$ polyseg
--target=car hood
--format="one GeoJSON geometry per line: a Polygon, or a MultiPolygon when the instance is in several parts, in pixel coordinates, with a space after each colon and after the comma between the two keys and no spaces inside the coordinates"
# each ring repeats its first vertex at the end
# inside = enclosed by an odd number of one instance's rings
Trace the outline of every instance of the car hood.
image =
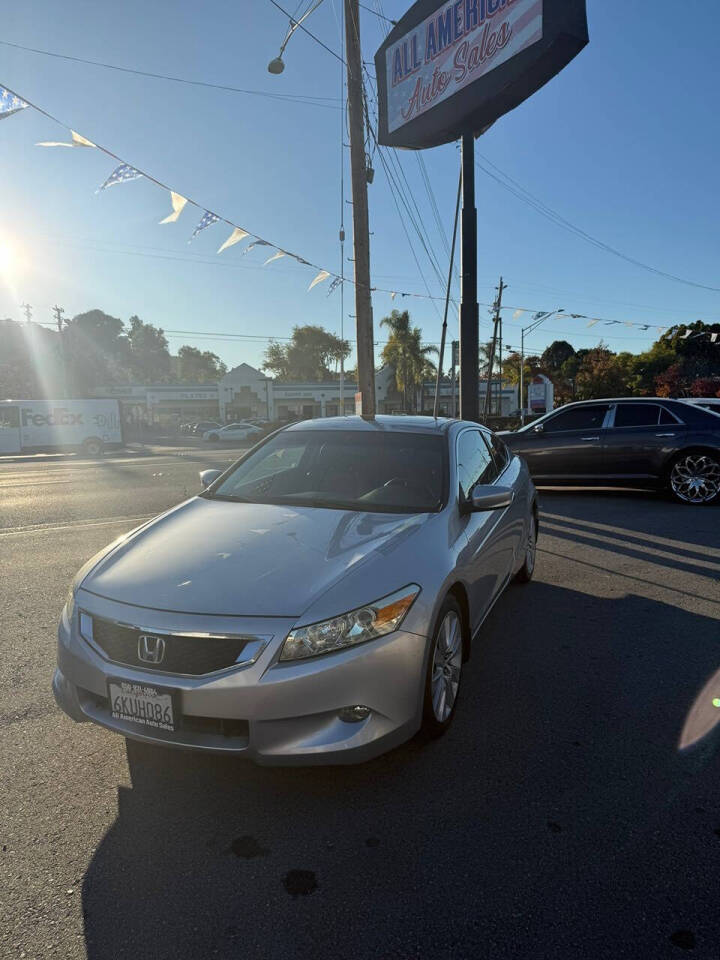
{"type": "Polygon", "coordinates": [[[196,498],[157,518],[101,557],[82,581],[82,588],[115,601],[167,611],[238,616],[297,617],[344,576],[379,552],[386,558],[420,530],[432,515],[421,514],[405,515],[347,511],[318,508],[242,503],[196,498]]]}

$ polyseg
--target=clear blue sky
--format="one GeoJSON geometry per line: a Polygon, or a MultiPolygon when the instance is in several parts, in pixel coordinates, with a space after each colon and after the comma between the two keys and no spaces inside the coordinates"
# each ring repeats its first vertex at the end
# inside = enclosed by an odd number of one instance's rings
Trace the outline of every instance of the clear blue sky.
{"type": "MultiPolygon", "coordinates": [[[[720,286],[720,194],[716,188],[720,138],[717,116],[719,7],[710,2],[679,5],[668,0],[620,5],[588,0],[591,44],[561,75],[477,142],[479,152],[567,219],[640,260],[711,286],[720,286]]],[[[215,256],[227,228],[216,224],[187,246],[199,213],[188,206],[176,225],[157,225],[170,210],[168,195],[146,181],[133,181],[94,195],[114,164],[97,151],[36,148],[35,140],[64,140],[64,130],[28,109],[0,123],[0,242],[15,248],[23,262],[0,282],[0,316],[21,317],[19,303],[30,302],[37,320],[49,320],[52,304],[60,304],[69,316],[95,306],[126,320],[132,313],[167,329],[287,336],[293,324],[314,322],[339,331],[340,293],[327,296],[327,283],[306,294],[312,272],[285,259],[263,268],[264,249],[241,257],[241,245],[215,256]]],[[[79,131],[209,208],[311,260],[338,270],[340,114],[337,109],[271,100],[138,77],[0,46],[0,80],[79,131]]],[[[119,6],[80,0],[26,0],[4,10],[2,40],[139,69],[272,92],[340,97],[340,63],[300,32],[288,44],[284,75],[271,77],[265,68],[284,36],[287,20],[266,0],[196,3],[130,0],[119,6]]],[[[697,320],[720,321],[720,295],[661,279],[606,254],[550,223],[483,174],[478,175],[480,300],[491,301],[501,272],[509,285],[505,303],[536,309],[558,308],[610,319],[665,324],[697,320]]],[[[424,292],[425,287],[395,210],[381,164],[375,159],[376,179],[370,190],[373,282],[378,286],[424,292]]],[[[602,335],[614,349],[642,350],[657,333],[554,319],[527,341],[538,350],[560,336],[579,346],[592,346],[602,335]]],[[[458,171],[458,149],[450,145],[423,153],[447,233],[451,226],[458,171]]],[[[407,307],[428,341],[439,341],[440,321],[431,302],[374,297],[376,340],[386,339],[378,321],[394,306],[407,307]]],[[[172,336],[171,350],[186,342],[217,351],[228,364],[260,362],[264,344],[172,336]]],[[[443,270],[448,262],[412,152],[400,157],[443,270]]],[[[333,49],[339,50],[338,0],[326,0],[306,24],[333,49]]],[[[363,47],[369,62],[384,35],[383,25],[372,13],[362,12],[363,47]]],[[[421,267],[434,294],[442,290],[416,240],[421,267]]],[[[519,343],[518,324],[506,313],[505,342],[519,343]]],[[[406,8],[405,0],[384,0],[384,12],[397,18],[406,8]]],[[[346,314],[354,314],[353,287],[346,288],[346,314]]],[[[483,307],[481,337],[490,335],[483,307]]]]}

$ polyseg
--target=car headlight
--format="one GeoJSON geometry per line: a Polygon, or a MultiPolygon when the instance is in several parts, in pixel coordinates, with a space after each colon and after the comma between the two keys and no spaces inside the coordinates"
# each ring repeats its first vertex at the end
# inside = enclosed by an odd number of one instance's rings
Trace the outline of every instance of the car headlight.
{"type": "Polygon", "coordinates": [[[420,586],[412,584],[377,601],[330,619],[293,630],[286,638],[280,656],[281,661],[302,659],[346,648],[391,633],[398,628],[420,591],[420,586]]]}

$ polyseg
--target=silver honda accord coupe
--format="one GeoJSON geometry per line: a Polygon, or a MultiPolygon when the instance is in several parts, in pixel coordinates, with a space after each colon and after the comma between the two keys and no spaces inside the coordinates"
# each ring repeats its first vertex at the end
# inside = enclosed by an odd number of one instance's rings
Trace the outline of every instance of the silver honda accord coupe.
{"type": "Polygon", "coordinates": [[[201,476],[204,491],[108,545],[79,571],[70,589],[59,626],[53,689],[58,705],[75,721],[92,721],[129,738],[154,744],[245,756],[266,764],[346,763],[367,760],[420,733],[429,738],[444,733],[454,717],[463,669],[491,607],[511,580],[529,581],[534,571],[537,531],[536,493],[525,464],[487,429],[468,422],[427,418],[327,418],[290,425],[258,444],[224,473],[206,470],[201,476]]]}

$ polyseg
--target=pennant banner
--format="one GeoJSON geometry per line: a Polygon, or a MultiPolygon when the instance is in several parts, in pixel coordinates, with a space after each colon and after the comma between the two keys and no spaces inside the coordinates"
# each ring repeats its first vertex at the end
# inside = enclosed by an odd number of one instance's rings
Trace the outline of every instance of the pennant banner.
{"type": "Polygon", "coordinates": [[[327,293],[327,296],[330,296],[341,284],[343,282],[341,277],[334,277],[334,278],[329,286],[327,293]]]}
{"type": "Polygon", "coordinates": [[[272,262],[285,256],[284,251],[278,250],[270,257],[265,261],[263,265],[266,265],[272,262]]]}
{"type": "Polygon", "coordinates": [[[0,85],[0,119],[6,118],[28,107],[27,103],[5,88],[0,85]]]}
{"type": "Polygon", "coordinates": [[[321,270],[311,282],[308,288],[308,292],[313,289],[313,287],[327,279],[331,274],[326,270],[321,270]]]}
{"type": "Polygon", "coordinates": [[[248,231],[238,227],[235,227],[230,235],[223,243],[220,247],[217,252],[219,254],[229,247],[241,241],[249,235],[248,231]]]}
{"type": "Polygon", "coordinates": [[[200,221],[193,232],[188,243],[189,243],[201,232],[218,221],[220,219],[218,215],[206,210],[203,215],[200,221]]]}
{"type": "Polygon", "coordinates": [[[162,224],[170,223],[176,221],[187,203],[187,199],[174,191],[170,191],[171,195],[171,204],[174,211],[158,223],[162,224]]]}
{"type": "Polygon", "coordinates": [[[513,319],[516,320],[520,318],[524,313],[525,311],[522,309],[516,309],[513,314],[513,319]]]}
{"type": "Polygon", "coordinates": [[[253,250],[256,246],[272,246],[269,242],[261,239],[257,239],[252,242],[242,251],[242,255],[245,255],[253,250]]]}
{"type": "Polygon", "coordinates": [[[94,143],[72,130],[71,131],[71,142],[44,141],[36,143],[36,146],[47,147],[88,147],[93,148],[97,147],[94,143]]]}
{"type": "Polygon", "coordinates": [[[95,192],[100,192],[113,185],[142,177],[144,175],[135,168],[126,163],[121,163],[95,192]]]}

